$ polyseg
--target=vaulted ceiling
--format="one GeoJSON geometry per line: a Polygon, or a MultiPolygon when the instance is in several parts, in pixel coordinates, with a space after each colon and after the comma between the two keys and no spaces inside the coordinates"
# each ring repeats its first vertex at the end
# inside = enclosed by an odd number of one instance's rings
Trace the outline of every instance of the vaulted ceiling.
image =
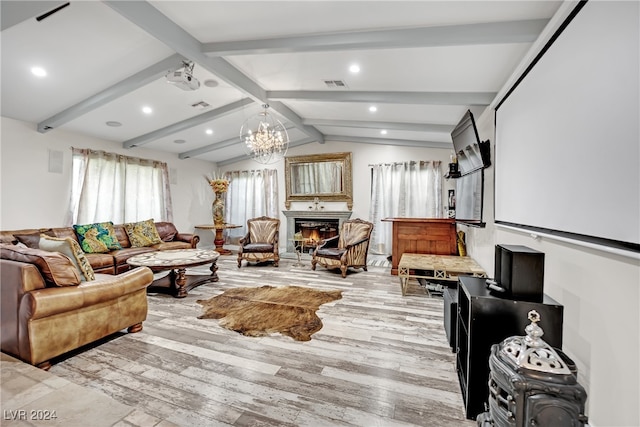
{"type": "Polygon", "coordinates": [[[562,2],[553,1],[264,1],[2,1],[1,115],[33,123],[43,133],[64,129],[108,140],[126,147],[144,147],[177,154],[180,158],[196,158],[226,164],[246,158],[239,139],[240,125],[266,105],[287,126],[292,146],[336,141],[451,148],[450,132],[467,109],[479,114],[493,99],[562,2]],[[183,90],[167,82],[166,74],[183,66],[183,60],[194,63],[193,75],[201,84],[197,90],[183,90]],[[43,67],[46,77],[32,75],[31,67],[43,67]],[[350,72],[350,66],[358,64],[360,72],[350,72]],[[144,107],[151,107],[151,113],[142,113],[144,107]]]}

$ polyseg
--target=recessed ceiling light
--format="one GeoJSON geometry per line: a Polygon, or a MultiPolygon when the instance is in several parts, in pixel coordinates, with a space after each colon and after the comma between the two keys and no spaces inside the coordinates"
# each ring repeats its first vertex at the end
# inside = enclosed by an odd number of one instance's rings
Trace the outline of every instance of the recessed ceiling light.
{"type": "Polygon", "coordinates": [[[206,129],[206,134],[211,135],[214,133],[212,129],[206,129]]]}
{"type": "Polygon", "coordinates": [[[151,114],[153,110],[152,109],[152,108],[148,106],[144,106],[142,109],[142,112],[146,114],[151,114]]]}
{"type": "Polygon", "coordinates": [[[384,129],[379,132],[383,135],[386,135],[387,134],[387,130],[384,129]]]}
{"type": "Polygon", "coordinates": [[[204,81],[204,85],[208,87],[217,87],[219,84],[220,83],[216,80],[210,79],[204,81]]]}
{"type": "Polygon", "coordinates": [[[32,67],[31,70],[32,74],[38,77],[45,77],[47,74],[46,70],[44,68],[35,66],[37,67],[32,67]]]}
{"type": "Polygon", "coordinates": [[[182,144],[186,143],[186,140],[182,139],[177,139],[173,141],[174,143],[178,144],[182,144]]]}
{"type": "Polygon", "coordinates": [[[371,111],[372,113],[377,111],[377,107],[375,106],[370,106],[369,109],[370,113],[371,111]]]}
{"type": "Polygon", "coordinates": [[[107,121],[106,124],[107,126],[114,127],[118,127],[122,126],[122,123],[117,121],[107,121]]]}
{"type": "Polygon", "coordinates": [[[352,64],[349,68],[349,70],[350,72],[355,74],[360,72],[360,66],[357,64],[352,64]]]}

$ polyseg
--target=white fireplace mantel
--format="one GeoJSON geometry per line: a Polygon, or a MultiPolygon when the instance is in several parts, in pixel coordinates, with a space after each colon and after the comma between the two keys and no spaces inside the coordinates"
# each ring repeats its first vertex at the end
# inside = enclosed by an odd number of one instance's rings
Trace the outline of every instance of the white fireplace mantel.
{"type": "Polygon", "coordinates": [[[287,217],[287,242],[286,244],[287,252],[295,252],[295,247],[292,239],[293,239],[295,232],[295,219],[339,219],[339,228],[341,228],[343,222],[351,217],[353,211],[330,211],[322,209],[317,210],[302,210],[298,211],[290,210],[285,210],[281,212],[287,217]]]}

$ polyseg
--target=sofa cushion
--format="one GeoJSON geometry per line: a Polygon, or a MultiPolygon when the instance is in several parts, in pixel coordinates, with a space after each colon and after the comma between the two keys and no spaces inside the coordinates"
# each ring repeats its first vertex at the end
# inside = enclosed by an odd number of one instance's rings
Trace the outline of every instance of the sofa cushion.
{"type": "Polygon", "coordinates": [[[44,233],[50,236],[61,238],[65,238],[69,237],[79,242],[77,235],[73,227],[60,227],[56,228],[51,228],[44,233]]]}
{"type": "Polygon", "coordinates": [[[340,260],[346,251],[346,249],[334,248],[319,248],[315,253],[317,257],[320,257],[340,260]]]}
{"type": "Polygon", "coordinates": [[[42,234],[39,243],[39,248],[45,250],[53,252],[59,252],[69,257],[72,262],[81,274],[81,281],[88,281],[95,280],[95,275],[93,270],[83,251],[75,240],[68,238],[60,238],[52,237],[42,234]]]}
{"type": "Polygon", "coordinates": [[[97,271],[101,272],[109,270],[115,272],[114,267],[114,257],[109,253],[87,253],[85,255],[90,264],[94,270],[94,272],[97,271]]]}
{"type": "Polygon", "coordinates": [[[25,242],[19,240],[16,236],[20,235],[22,237],[27,238],[31,237],[30,243],[32,244],[34,242],[37,244],[39,242],[39,235],[42,233],[53,236],[51,228],[45,229],[47,228],[34,228],[30,229],[25,229],[6,231],[0,231],[0,243],[11,244],[21,243],[25,244],[25,242]],[[36,235],[38,242],[35,241],[36,235]]]}
{"type": "Polygon", "coordinates": [[[131,247],[129,248],[123,248],[123,249],[110,252],[110,254],[113,258],[115,262],[115,265],[121,265],[126,264],[126,260],[136,255],[144,253],[153,252],[156,250],[150,247],[131,247]]]}
{"type": "Polygon", "coordinates": [[[131,223],[123,224],[131,243],[131,247],[146,247],[161,243],[161,239],[159,235],[154,222],[153,219],[131,223]]]}
{"type": "Polygon", "coordinates": [[[127,233],[123,224],[116,224],[118,225],[114,225],[114,228],[116,236],[122,248],[127,248],[131,247],[131,243],[128,237],[127,233]]]}
{"type": "Polygon", "coordinates": [[[82,249],[88,253],[105,253],[115,249],[121,249],[121,246],[116,236],[113,224],[112,222],[103,222],[101,223],[97,223],[81,225],[74,225],[73,227],[76,233],[82,249]]]}
{"type": "Polygon", "coordinates": [[[34,233],[24,234],[14,234],[14,236],[18,242],[22,243],[30,248],[38,249],[39,247],[40,236],[41,234],[39,231],[34,233]]]}
{"type": "Polygon", "coordinates": [[[58,252],[51,252],[39,249],[28,248],[24,248],[14,245],[0,244],[0,258],[32,264],[37,267],[48,285],[61,286],[76,286],[80,284],[81,280],[79,272],[68,257],[58,252]]]}
{"type": "Polygon", "coordinates": [[[191,244],[186,242],[180,241],[170,241],[166,242],[163,242],[152,246],[153,249],[161,251],[167,250],[180,249],[190,249],[192,248],[191,244]]]}
{"type": "Polygon", "coordinates": [[[242,253],[257,253],[274,252],[274,245],[267,243],[250,243],[242,246],[242,253]]]}
{"type": "Polygon", "coordinates": [[[155,225],[159,235],[162,241],[166,242],[173,241],[178,232],[174,224],[170,222],[157,222],[155,225]]]}

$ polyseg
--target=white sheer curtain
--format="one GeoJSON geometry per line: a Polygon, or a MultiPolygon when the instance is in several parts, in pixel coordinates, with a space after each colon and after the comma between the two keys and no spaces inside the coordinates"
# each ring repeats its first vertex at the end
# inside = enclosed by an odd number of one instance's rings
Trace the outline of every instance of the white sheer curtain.
{"type": "Polygon", "coordinates": [[[278,192],[277,169],[263,169],[225,172],[224,177],[230,181],[229,189],[226,194],[225,217],[230,224],[242,225],[242,228],[230,229],[226,230],[229,243],[237,243],[238,239],[244,236],[247,231],[247,219],[258,217],[263,215],[278,218],[278,192]]]}
{"type": "Polygon", "coordinates": [[[125,156],[101,151],[73,148],[72,159],[72,186],[70,207],[67,219],[68,225],[108,221],[116,223],[133,222],[152,218],[156,221],[173,221],[167,163],[125,156]]]}
{"type": "Polygon", "coordinates": [[[443,210],[441,161],[412,161],[389,164],[380,164],[372,165],[372,195],[370,207],[370,219],[374,225],[371,240],[370,250],[374,253],[383,254],[391,254],[392,236],[392,223],[380,221],[388,217],[425,217],[429,218],[442,217],[443,210]]]}

